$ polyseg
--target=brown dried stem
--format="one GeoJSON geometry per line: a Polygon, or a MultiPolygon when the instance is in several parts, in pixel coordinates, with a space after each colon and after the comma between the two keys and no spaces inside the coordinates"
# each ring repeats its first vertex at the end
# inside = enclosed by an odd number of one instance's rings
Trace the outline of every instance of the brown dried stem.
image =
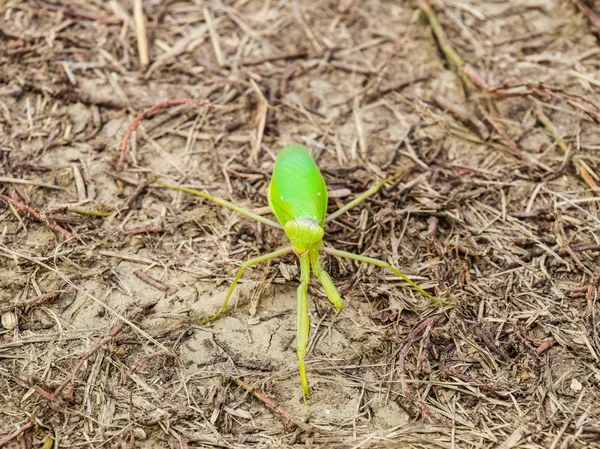
{"type": "Polygon", "coordinates": [[[139,113],[129,126],[119,147],[120,155],[115,168],[117,172],[122,171],[124,167],[126,158],[126,151],[129,140],[133,132],[141,123],[146,117],[151,115],[163,108],[184,104],[193,104],[199,107],[206,107],[210,109],[218,107],[207,101],[188,98],[180,98],[178,99],[172,99],[161,102],[139,113]]]}
{"type": "MultiPolygon", "coordinates": [[[[539,104],[536,104],[534,111],[537,118],[544,126],[546,130],[555,141],[559,147],[565,154],[569,154],[569,147],[565,140],[561,137],[550,119],[543,112],[539,104]]],[[[583,179],[585,183],[589,186],[596,195],[600,196],[600,188],[595,181],[589,172],[580,164],[574,161],[574,164],[577,171],[583,179]]]]}
{"type": "Polygon", "coordinates": [[[61,292],[52,292],[32,297],[19,303],[14,304],[0,307],[0,314],[11,310],[25,308],[30,307],[28,306],[38,305],[42,303],[53,299],[57,297],[61,292]]]}
{"type": "Polygon", "coordinates": [[[446,58],[456,69],[461,77],[465,82],[468,87],[476,86],[481,89],[487,89],[488,85],[481,75],[478,74],[473,67],[465,63],[456,51],[448,39],[446,34],[443,28],[439,22],[432,8],[426,0],[420,0],[418,3],[419,8],[425,13],[439,46],[446,58]]]}
{"type": "Polygon", "coordinates": [[[590,8],[581,0],[572,0],[572,1],[586,17],[599,34],[600,34],[600,17],[590,8]]]}
{"type": "Polygon", "coordinates": [[[446,418],[436,413],[431,411],[429,407],[422,401],[410,392],[407,382],[404,368],[405,364],[405,359],[412,346],[418,338],[425,330],[427,328],[434,325],[442,316],[438,315],[426,319],[423,321],[412,330],[407,337],[405,344],[400,351],[398,358],[398,371],[400,372],[403,395],[410,400],[420,409],[422,413],[437,420],[445,425],[451,427],[452,423],[446,418]]]}
{"type": "Polygon", "coordinates": [[[74,242],[74,236],[70,232],[59,226],[49,221],[46,217],[42,217],[42,215],[30,206],[24,203],[18,199],[17,195],[11,193],[11,197],[6,196],[0,194],[0,198],[7,202],[11,204],[20,212],[29,214],[39,221],[43,223],[51,229],[62,234],[65,238],[68,243],[73,244],[74,242]]]}
{"type": "Polygon", "coordinates": [[[22,425],[17,429],[9,434],[1,438],[0,439],[0,447],[2,447],[7,444],[12,440],[34,425],[34,423],[33,418],[30,418],[26,423],[22,425]]]}
{"type": "Polygon", "coordinates": [[[311,432],[311,427],[307,424],[300,421],[292,416],[286,409],[279,405],[272,399],[260,391],[255,389],[251,386],[240,379],[230,379],[239,386],[254,396],[266,405],[269,409],[278,414],[283,418],[286,425],[292,425],[297,427],[306,432],[311,432]]]}

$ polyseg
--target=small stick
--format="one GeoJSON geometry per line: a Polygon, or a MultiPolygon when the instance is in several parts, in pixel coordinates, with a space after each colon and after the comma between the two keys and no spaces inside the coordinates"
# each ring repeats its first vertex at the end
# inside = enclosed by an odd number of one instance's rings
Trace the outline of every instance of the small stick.
{"type": "Polygon", "coordinates": [[[71,166],[76,186],[77,193],[79,202],[83,202],[87,199],[86,186],[81,173],[77,165],[74,162],[71,166]]]}
{"type": "Polygon", "coordinates": [[[536,352],[538,355],[540,354],[552,346],[555,342],[556,341],[552,338],[549,338],[540,344],[536,350],[536,352]]]}
{"type": "Polygon", "coordinates": [[[517,145],[510,137],[507,133],[503,126],[492,117],[484,108],[480,106],[480,110],[482,114],[486,120],[494,129],[504,141],[506,145],[511,151],[512,154],[520,160],[524,162],[530,169],[534,169],[537,164],[525,153],[519,149],[517,145]]]}
{"type": "Polygon", "coordinates": [[[18,436],[26,430],[33,426],[34,424],[33,418],[29,418],[27,422],[24,424],[18,429],[17,429],[11,433],[1,438],[0,439],[0,447],[4,446],[5,445],[18,436]]]}
{"type": "MultiPolygon", "coordinates": [[[[546,116],[542,110],[540,105],[537,103],[534,109],[534,113],[537,119],[543,124],[547,131],[565,154],[568,154],[569,150],[568,144],[566,142],[559,134],[551,120],[546,116]]],[[[592,190],[597,196],[600,196],[600,188],[585,167],[582,166],[574,161],[575,167],[584,181],[592,190]]]]}
{"type": "Polygon", "coordinates": [[[18,200],[16,201],[21,201],[26,204],[28,204],[32,201],[24,189],[18,186],[11,190],[10,193],[12,198],[18,200]]]}
{"type": "Polygon", "coordinates": [[[572,0],[575,4],[586,17],[590,21],[591,25],[595,28],[598,33],[600,33],[600,17],[582,1],[580,0],[572,0]]]}
{"type": "Polygon", "coordinates": [[[144,271],[138,269],[134,271],[134,274],[144,282],[160,291],[165,292],[168,290],[168,286],[161,282],[155,279],[144,271]]]}
{"type": "Polygon", "coordinates": [[[147,116],[151,115],[160,109],[172,106],[184,104],[193,104],[199,107],[206,107],[210,109],[215,109],[217,106],[207,101],[188,98],[180,98],[178,99],[174,99],[168,100],[158,103],[151,107],[139,113],[129,126],[125,135],[119,147],[120,155],[116,165],[116,171],[119,172],[123,170],[126,157],[126,151],[129,140],[133,132],[147,116]]]}
{"type": "MultiPolygon", "coordinates": [[[[104,24],[121,24],[123,19],[116,17],[104,16],[93,11],[81,8],[73,7],[64,7],[47,2],[43,2],[43,9],[60,12],[65,16],[68,17],[78,18],[91,21],[95,21],[104,24]]],[[[36,1],[37,7],[42,8],[42,5],[36,1]]]]}
{"type": "Polygon", "coordinates": [[[248,66],[259,65],[266,62],[271,62],[279,60],[296,59],[303,58],[308,56],[308,51],[304,50],[297,50],[299,51],[294,51],[278,53],[261,57],[250,59],[246,59],[241,61],[241,65],[248,66]]]}
{"type": "Polygon", "coordinates": [[[62,234],[69,243],[72,244],[74,243],[74,236],[70,232],[59,226],[48,221],[46,217],[42,217],[37,211],[28,205],[21,202],[16,199],[10,198],[4,195],[0,195],[0,198],[7,202],[11,204],[19,211],[28,213],[41,222],[47,225],[51,229],[62,234]]]}
{"type": "MultiPolygon", "coordinates": [[[[363,160],[368,161],[367,148],[361,114],[360,111],[360,101],[357,95],[354,100],[353,107],[353,113],[355,120],[355,125],[357,132],[358,144],[360,151],[360,155],[363,160]]],[[[355,159],[355,157],[352,158],[355,159]]]]}
{"type": "Polygon", "coordinates": [[[566,245],[561,249],[564,249],[567,254],[573,259],[579,269],[583,270],[586,268],[585,267],[578,256],[577,255],[573,250],[573,249],[566,245]]]}
{"type": "Polygon", "coordinates": [[[125,323],[120,321],[111,328],[106,337],[99,341],[94,345],[80,358],[78,362],[73,369],[71,375],[74,380],[79,370],[85,361],[96,352],[103,346],[111,341],[123,330],[125,323]]]}
{"type": "Polygon", "coordinates": [[[594,192],[597,196],[600,196],[600,187],[595,181],[585,168],[581,167],[580,170],[580,174],[586,183],[594,192]]]}
{"type": "Polygon", "coordinates": [[[128,208],[131,209],[134,203],[142,192],[148,185],[148,183],[144,181],[141,181],[137,186],[132,194],[128,199],[126,203],[128,208]]]}
{"type": "MultiPolygon", "coordinates": [[[[63,393],[64,398],[73,399],[74,383],[79,370],[86,360],[107,344],[112,342],[123,329],[126,323],[134,326],[132,322],[124,318],[112,327],[104,338],[97,342],[87,351],[82,355],[77,363],[71,371],[71,375],[68,380],[58,387],[53,394],[55,397],[66,387],[67,387],[63,393]]],[[[131,314],[131,319],[135,319],[144,309],[138,307],[131,314]]]]}
{"type": "Polygon", "coordinates": [[[596,124],[600,124],[600,113],[591,110],[585,106],[573,100],[567,100],[567,103],[573,107],[573,108],[578,109],[582,111],[588,115],[596,124]]]}
{"type": "Polygon", "coordinates": [[[363,67],[355,64],[347,63],[343,61],[334,60],[328,63],[333,67],[352,73],[358,73],[366,75],[370,75],[377,72],[375,70],[367,67],[363,67]]]}
{"type": "Polygon", "coordinates": [[[224,66],[223,54],[220,47],[219,40],[219,36],[216,31],[213,19],[212,21],[212,16],[208,8],[203,8],[203,13],[206,24],[208,28],[209,34],[217,62],[220,67],[224,66]]]}
{"type": "Polygon", "coordinates": [[[111,251],[100,250],[98,254],[101,256],[112,257],[127,261],[149,265],[154,265],[158,263],[157,261],[139,256],[135,255],[121,254],[111,251]]]}
{"type": "Polygon", "coordinates": [[[594,295],[596,287],[600,282],[600,270],[595,273],[595,274],[589,283],[585,297],[587,302],[588,308],[588,312],[590,316],[593,314],[593,307],[594,295]]]}
{"type": "Polygon", "coordinates": [[[43,397],[52,402],[56,400],[56,396],[46,391],[46,390],[39,386],[34,384],[33,386],[32,384],[32,388],[35,389],[38,394],[43,397]]]}
{"type": "Polygon", "coordinates": [[[487,89],[488,85],[485,81],[470,65],[466,64],[454,49],[437,18],[433,10],[426,0],[420,0],[417,5],[426,15],[435,37],[442,51],[449,62],[454,65],[463,79],[469,87],[474,85],[482,89],[487,89]]]}
{"type": "Polygon", "coordinates": [[[11,183],[31,185],[52,189],[61,190],[66,190],[62,187],[58,186],[41,182],[31,180],[0,176],[0,183],[11,183]]]}
{"type": "Polygon", "coordinates": [[[300,421],[293,417],[287,410],[280,406],[273,400],[260,391],[255,389],[240,379],[230,379],[240,387],[250,393],[265,404],[269,409],[281,415],[287,425],[293,425],[307,432],[311,432],[311,427],[307,424],[300,421]]]}
{"type": "Polygon", "coordinates": [[[149,54],[145,18],[143,10],[142,0],[134,0],[134,18],[140,63],[141,70],[145,70],[149,63],[149,54]]]}
{"type": "Polygon", "coordinates": [[[68,208],[67,211],[69,212],[87,216],[102,218],[110,216],[112,214],[111,212],[89,211],[84,209],[78,208],[68,208]]]}
{"type": "Polygon", "coordinates": [[[35,296],[22,302],[6,306],[0,307],[0,314],[9,311],[16,309],[24,308],[42,303],[53,299],[58,296],[60,292],[53,292],[35,296]]]}
{"type": "MultiPolygon", "coordinates": [[[[577,252],[590,251],[599,251],[600,249],[600,244],[593,243],[589,243],[587,244],[576,244],[568,246],[572,249],[572,250],[577,252]]],[[[567,253],[566,249],[562,248],[564,249],[559,250],[559,255],[566,255],[567,253]]]]}
{"type": "Polygon", "coordinates": [[[250,163],[257,164],[264,133],[269,105],[267,100],[258,86],[252,79],[251,82],[252,86],[259,98],[257,109],[256,124],[257,129],[256,138],[250,157],[250,163]]]}
{"type": "Polygon", "coordinates": [[[536,117],[544,126],[546,130],[556,142],[563,152],[567,153],[569,149],[567,144],[561,136],[558,133],[554,125],[548,117],[544,113],[539,103],[536,103],[534,113],[536,117]]]}
{"type": "Polygon", "coordinates": [[[423,74],[425,75],[418,76],[408,79],[403,79],[388,83],[380,85],[375,89],[368,89],[365,96],[364,103],[370,103],[376,100],[382,96],[393,91],[399,91],[411,85],[425,81],[431,77],[427,74],[423,74]]]}
{"type": "Polygon", "coordinates": [[[475,128],[478,134],[483,140],[487,140],[489,137],[489,132],[484,123],[467,109],[452,103],[446,99],[439,95],[437,95],[432,100],[433,105],[437,107],[443,111],[448,113],[467,126],[471,126],[475,128]]]}
{"type": "Polygon", "coordinates": [[[426,328],[435,324],[441,317],[437,315],[424,320],[412,330],[406,339],[406,342],[400,352],[398,362],[398,370],[400,371],[402,388],[403,393],[405,397],[413,402],[426,415],[436,419],[447,426],[452,427],[452,423],[446,418],[436,413],[432,412],[428,406],[422,401],[411,393],[408,387],[404,370],[405,359],[412,346],[419,336],[423,333],[426,328]]]}
{"type": "Polygon", "coordinates": [[[144,364],[149,360],[155,358],[165,355],[167,355],[163,352],[156,352],[142,357],[136,361],[132,369],[133,372],[139,372],[144,364]]]}
{"type": "Polygon", "coordinates": [[[125,234],[132,235],[136,235],[146,233],[157,232],[161,232],[163,231],[162,227],[153,225],[145,225],[147,226],[143,226],[126,230],[124,232],[125,234]]]}
{"type": "Polygon", "coordinates": [[[116,325],[111,328],[106,337],[96,343],[85,353],[81,357],[71,372],[71,376],[67,382],[58,387],[52,396],[56,397],[64,387],[66,387],[63,394],[64,397],[71,399],[73,398],[74,383],[79,370],[86,360],[99,350],[105,345],[113,341],[116,336],[123,330],[125,324],[123,321],[119,321],[116,325]]]}
{"type": "Polygon", "coordinates": [[[487,89],[488,85],[484,78],[477,72],[475,70],[470,64],[465,64],[462,69],[463,73],[465,73],[470,80],[478,87],[482,89],[487,89]]]}
{"type": "Polygon", "coordinates": [[[515,334],[524,344],[529,350],[535,353],[537,353],[536,349],[525,336],[518,326],[515,324],[512,325],[515,334]]]}

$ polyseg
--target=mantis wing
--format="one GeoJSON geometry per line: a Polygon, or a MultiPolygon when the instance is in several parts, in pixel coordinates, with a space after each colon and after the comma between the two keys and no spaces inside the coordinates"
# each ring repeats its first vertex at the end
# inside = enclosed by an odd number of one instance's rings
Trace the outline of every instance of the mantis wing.
{"type": "Polygon", "coordinates": [[[306,148],[299,144],[291,144],[284,147],[277,156],[269,191],[269,203],[282,226],[288,221],[300,218],[307,218],[316,221],[322,228],[327,208],[327,191],[325,182],[316,164],[306,148]]]}

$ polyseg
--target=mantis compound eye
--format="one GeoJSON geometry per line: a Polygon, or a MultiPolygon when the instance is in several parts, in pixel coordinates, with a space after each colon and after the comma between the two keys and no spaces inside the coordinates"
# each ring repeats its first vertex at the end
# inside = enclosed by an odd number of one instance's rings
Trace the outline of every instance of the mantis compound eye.
{"type": "Polygon", "coordinates": [[[306,218],[299,218],[297,219],[288,221],[284,227],[286,234],[290,240],[296,254],[301,255],[305,253],[313,246],[321,241],[324,235],[324,231],[322,227],[313,220],[306,218]]]}

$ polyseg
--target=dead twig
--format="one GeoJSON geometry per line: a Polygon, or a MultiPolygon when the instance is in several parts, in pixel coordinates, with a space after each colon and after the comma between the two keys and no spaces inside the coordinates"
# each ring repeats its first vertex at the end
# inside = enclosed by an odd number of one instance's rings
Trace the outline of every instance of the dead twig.
{"type": "Polygon", "coordinates": [[[130,229],[124,231],[125,234],[131,235],[135,235],[147,233],[163,232],[164,231],[162,227],[153,225],[147,225],[143,226],[130,229]]]}
{"type": "Polygon", "coordinates": [[[136,270],[135,269],[134,274],[144,282],[158,290],[165,292],[168,290],[168,286],[157,280],[145,272],[141,270],[136,270]]]}
{"type": "Polygon", "coordinates": [[[36,296],[22,302],[1,307],[0,308],[0,314],[9,311],[17,309],[26,308],[31,306],[38,305],[44,302],[49,301],[57,297],[61,292],[52,292],[36,296]]]}
{"type": "Polygon", "coordinates": [[[7,444],[12,440],[17,437],[22,433],[33,426],[34,422],[33,418],[29,418],[26,423],[22,425],[17,429],[11,433],[1,438],[0,439],[0,447],[2,447],[7,444]]]}
{"type": "Polygon", "coordinates": [[[146,28],[145,17],[143,7],[142,0],[134,0],[134,16],[136,36],[138,45],[138,49],[141,71],[145,70],[149,63],[149,57],[148,42],[146,28]]]}
{"type": "Polygon", "coordinates": [[[453,103],[440,95],[436,95],[433,99],[426,102],[449,114],[466,126],[474,128],[481,139],[486,140],[490,137],[490,133],[485,125],[475,114],[470,112],[467,108],[453,103]]]}
{"type": "Polygon", "coordinates": [[[304,49],[301,50],[293,51],[271,54],[273,55],[268,55],[251,59],[246,59],[241,61],[241,65],[248,66],[259,65],[267,62],[271,62],[279,60],[299,59],[308,56],[308,51],[304,49]]]}
{"type": "MultiPolygon", "coordinates": [[[[111,328],[104,338],[98,341],[80,357],[78,361],[72,370],[70,375],[67,380],[60,385],[54,392],[52,396],[56,398],[62,390],[62,396],[73,401],[74,385],[79,370],[83,365],[91,356],[104,347],[114,341],[117,336],[125,327],[126,322],[121,320],[111,328]]],[[[132,320],[141,313],[143,309],[141,307],[137,307],[132,314],[132,320]]]]}
{"type": "MultiPolygon", "coordinates": [[[[534,110],[534,113],[536,117],[544,126],[546,130],[555,141],[561,150],[568,155],[570,151],[568,144],[566,142],[559,134],[551,120],[545,115],[540,105],[536,103],[534,110]]],[[[600,196],[600,188],[585,167],[575,161],[573,163],[576,169],[585,182],[592,190],[596,195],[600,196]]]]}
{"type": "Polygon", "coordinates": [[[434,11],[426,0],[420,0],[417,5],[426,15],[435,37],[441,50],[446,58],[456,69],[461,77],[465,82],[468,87],[475,86],[482,89],[487,89],[488,85],[481,75],[480,75],[468,64],[466,64],[456,51],[448,39],[446,34],[443,28],[437,19],[434,11]]]}
{"type": "Polygon", "coordinates": [[[220,46],[219,40],[219,36],[216,30],[212,16],[211,11],[207,8],[203,8],[203,14],[206,24],[208,28],[209,34],[217,62],[221,68],[224,64],[223,53],[220,46]]]}
{"type": "Polygon", "coordinates": [[[120,155],[115,167],[117,172],[119,172],[123,170],[125,163],[127,146],[130,138],[133,132],[147,116],[151,115],[163,108],[184,104],[193,104],[199,107],[206,107],[210,109],[214,109],[218,107],[208,101],[188,98],[181,98],[177,99],[172,99],[161,102],[139,113],[129,126],[125,134],[119,147],[120,155]]]}
{"type": "Polygon", "coordinates": [[[36,1],[32,1],[32,6],[43,10],[44,9],[61,13],[63,16],[92,21],[105,24],[118,24],[122,23],[122,19],[115,17],[104,16],[93,11],[76,7],[62,7],[57,4],[53,4],[49,2],[36,1]]]}
{"type": "Polygon", "coordinates": [[[251,79],[251,84],[258,97],[258,103],[255,122],[256,130],[256,135],[255,140],[249,160],[250,163],[256,165],[258,162],[258,158],[264,134],[269,107],[269,103],[256,83],[251,79]]]}
{"type": "Polygon", "coordinates": [[[375,101],[388,93],[395,91],[399,91],[409,86],[428,80],[430,77],[429,73],[424,75],[418,76],[408,79],[404,79],[386,83],[373,88],[369,88],[365,93],[364,103],[371,103],[375,101]]]}
{"type": "Polygon", "coordinates": [[[29,214],[39,221],[43,223],[51,229],[62,234],[70,245],[74,243],[74,236],[70,232],[59,226],[55,224],[50,222],[46,216],[41,214],[34,209],[30,206],[22,202],[17,198],[16,194],[11,194],[11,197],[6,196],[0,194],[0,199],[2,199],[13,206],[20,212],[29,214]]]}
{"type": "Polygon", "coordinates": [[[156,352],[142,357],[138,360],[135,363],[132,369],[133,372],[140,372],[144,364],[148,361],[154,358],[157,358],[161,356],[165,356],[168,355],[163,352],[156,352]]]}
{"type": "Polygon", "coordinates": [[[400,374],[403,394],[406,398],[410,400],[420,409],[422,413],[432,418],[433,418],[447,426],[451,427],[452,423],[446,418],[436,413],[431,411],[429,407],[422,401],[410,392],[406,379],[405,370],[405,359],[412,346],[418,338],[425,330],[427,328],[434,325],[441,317],[440,314],[426,319],[414,328],[407,337],[405,344],[400,351],[398,358],[398,370],[400,374]]]}
{"type": "Polygon", "coordinates": [[[517,324],[512,324],[513,329],[515,334],[523,343],[529,350],[537,355],[539,355],[553,345],[555,342],[554,338],[540,339],[534,338],[527,335],[519,328],[517,324]]]}
{"type": "MultiPolygon", "coordinates": [[[[90,357],[103,347],[114,340],[114,339],[123,329],[125,325],[124,321],[119,321],[116,325],[111,328],[106,337],[94,344],[79,360],[72,370],[67,387],[64,389],[63,396],[72,400],[73,396],[74,384],[78,372],[85,362],[90,357]]],[[[61,390],[62,385],[53,395],[55,398],[61,390]]]]}
{"type": "Polygon", "coordinates": [[[250,393],[266,405],[269,409],[278,414],[283,418],[286,425],[293,425],[304,431],[308,432],[312,432],[312,427],[307,424],[302,422],[295,418],[284,408],[279,405],[273,400],[260,391],[255,389],[240,379],[231,379],[234,383],[245,390],[250,393]]]}
{"type": "Polygon", "coordinates": [[[91,211],[85,209],[75,208],[67,208],[68,212],[86,216],[100,218],[104,218],[110,216],[113,212],[91,211]]]}
{"type": "Polygon", "coordinates": [[[148,182],[144,181],[140,181],[131,195],[127,200],[126,203],[128,209],[131,209],[133,205],[136,201],[139,196],[145,189],[148,185],[148,182]]]}
{"type": "Polygon", "coordinates": [[[587,288],[586,295],[585,295],[588,306],[588,312],[591,316],[593,313],[593,308],[594,294],[597,287],[600,283],[600,270],[595,273],[595,274],[592,278],[587,288]]]}
{"type": "Polygon", "coordinates": [[[586,17],[599,34],[600,34],[600,17],[590,8],[581,0],[571,0],[586,17]]]}
{"type": "Polygon", "coordinates": [[[489,123],[502,139],[510,150],[511,154],[526,164],[527,167],[532,170],[540,166],[530,156],[519,149],[516,143],[510,137],[500,122],[493,117],[480,105],[480,110],[486,121],[489,123]]]}

